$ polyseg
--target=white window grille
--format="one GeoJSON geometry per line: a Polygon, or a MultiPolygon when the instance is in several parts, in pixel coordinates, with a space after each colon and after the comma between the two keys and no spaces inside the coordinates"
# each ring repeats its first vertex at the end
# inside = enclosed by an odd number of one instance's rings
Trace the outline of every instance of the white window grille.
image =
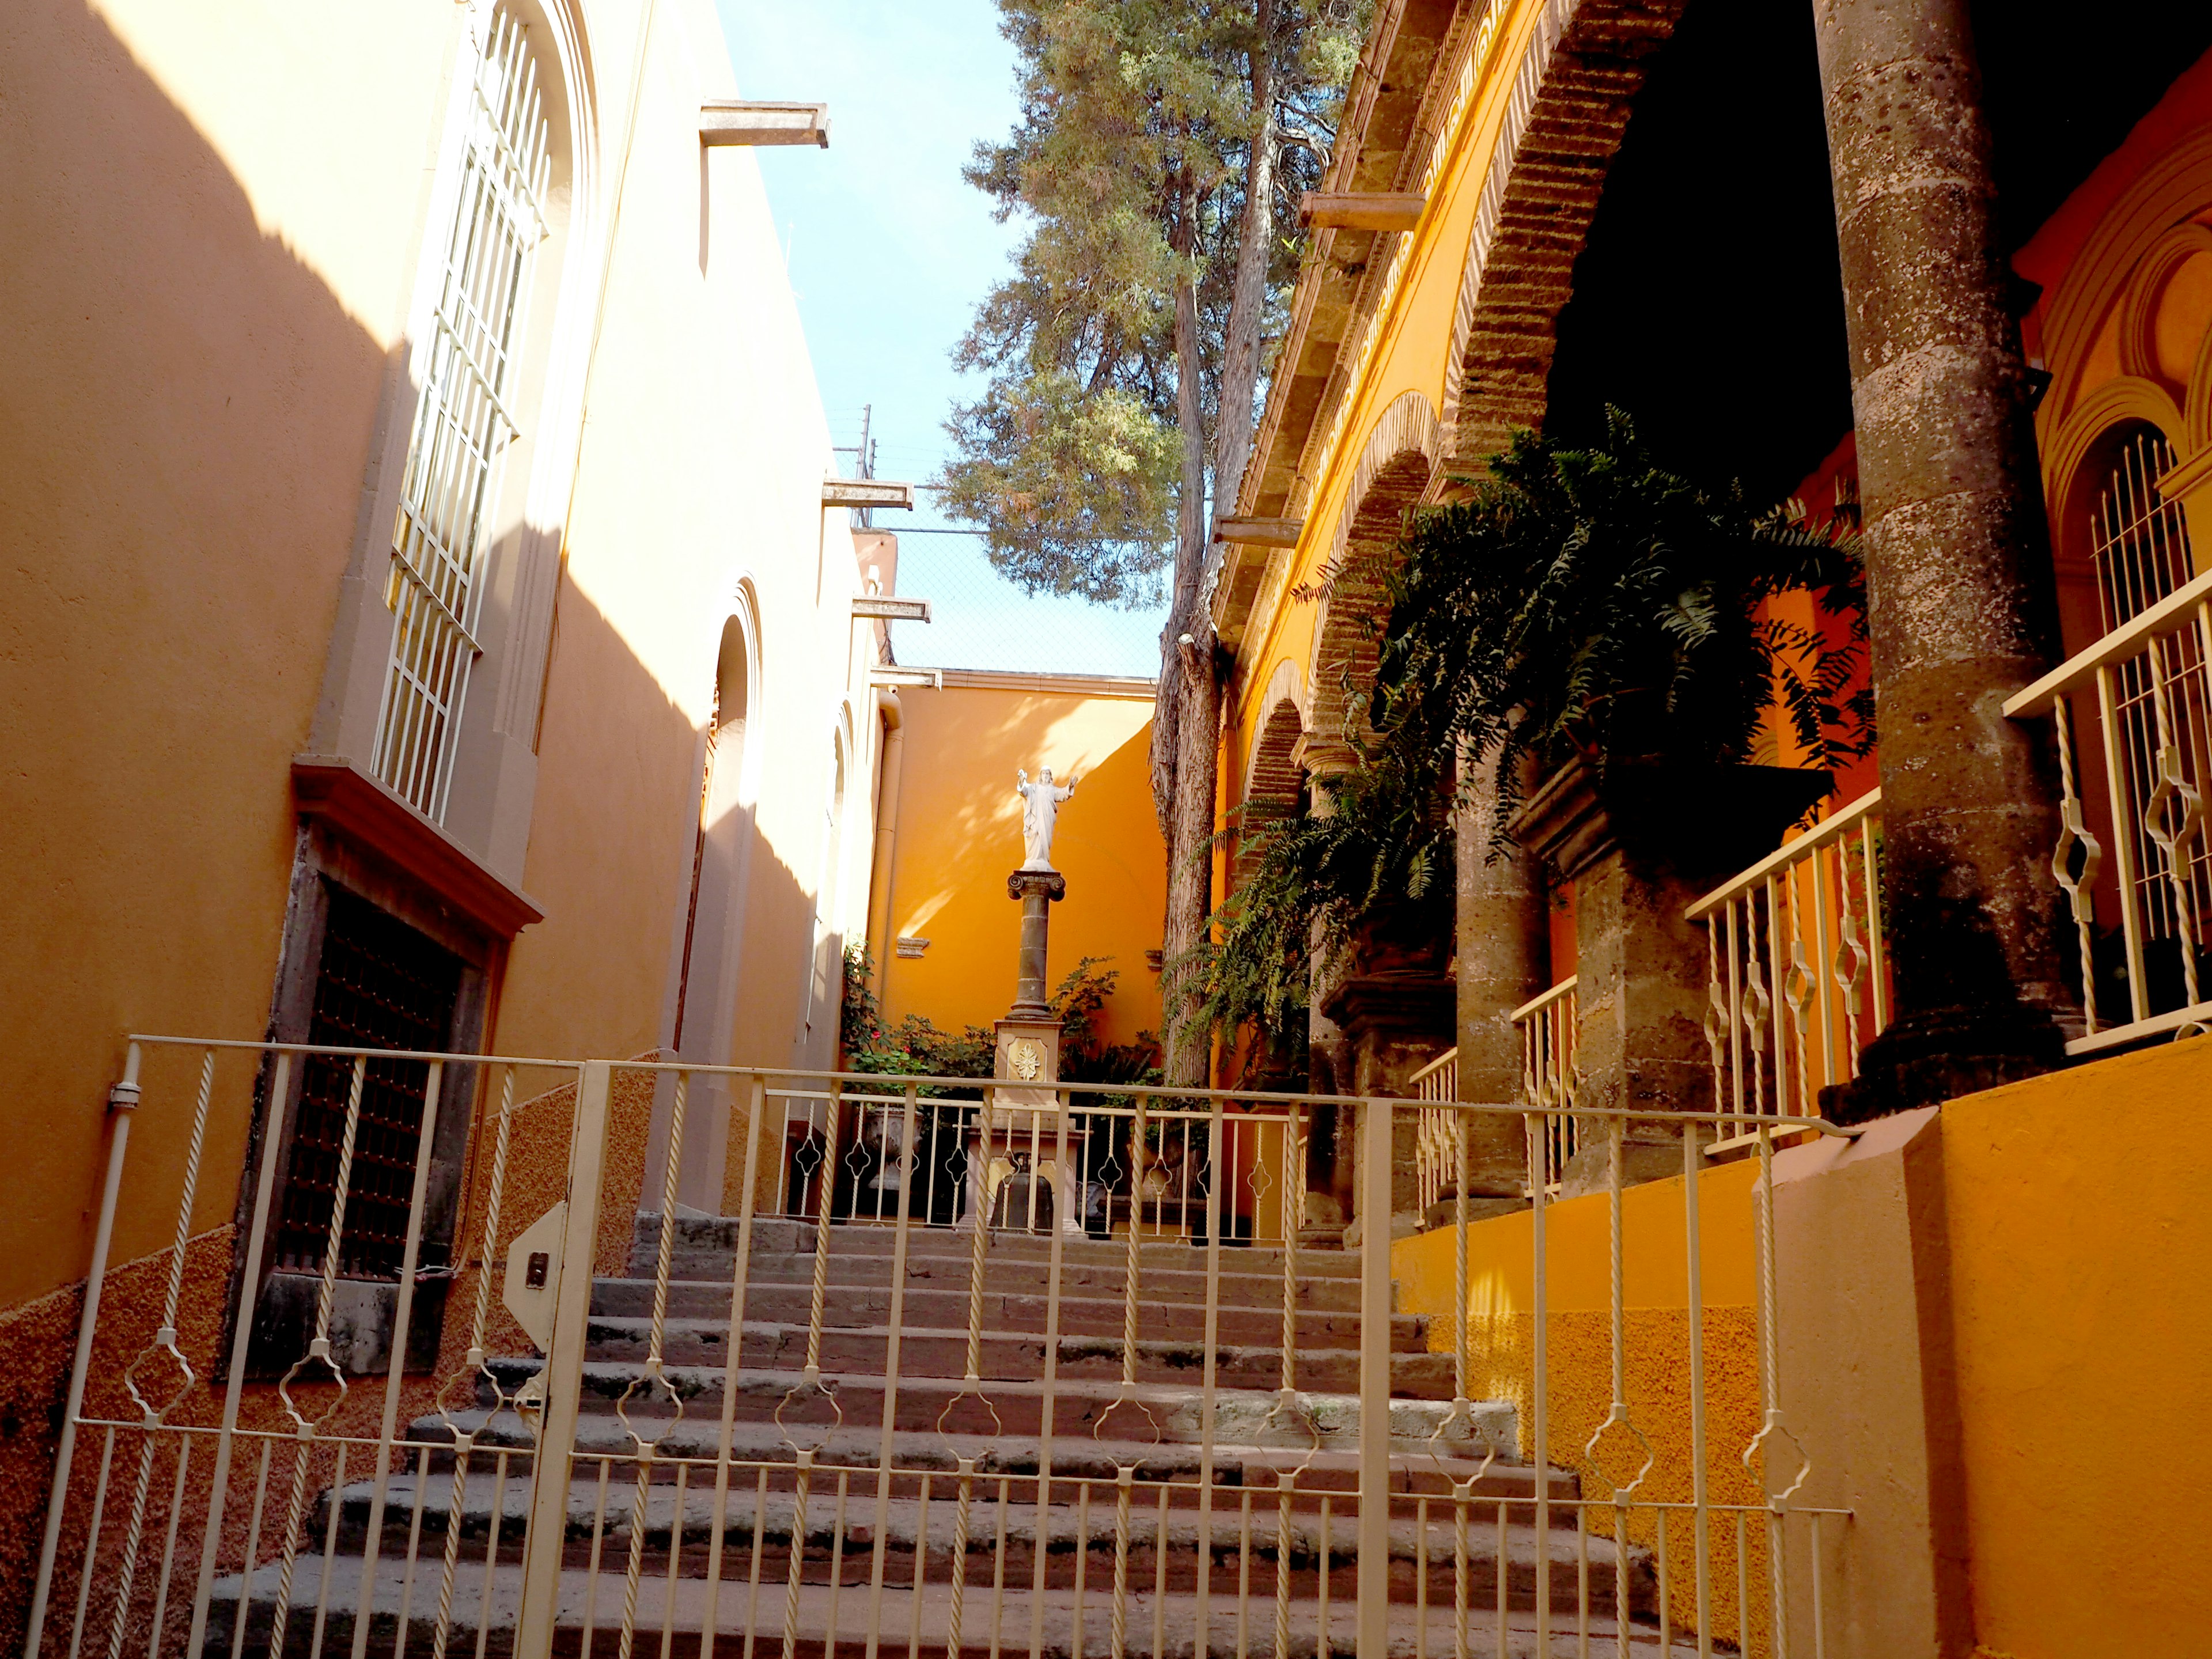
{"type": "MultiPolygon", "coordinates": [[[[2200,792],[2212,772],[2212,729],[2208,728],[2202,642],[2195,630],[2184,629],[2154,643],[2156,664],[2148,653],[2118,664],[2115,689],[2121,765],[2138,843],[2132,868],[2146,933],[2153,939],[2172,939],[2183,926],[2176,881],[2169,878],[2157,839],[2158,815],[2148,809],[2161,775],[2161,757],[2169,746],[2175,748],[2185,781],[2200,792]],[[2162,685],[2169,704],[2163,725],[2156,704],[2162,685]]],[[[2092,550],[2098,575],[2102,623],[2109,633],[2166,598],[2196,574],[2186,520],[2180,503],[2164,499],[2154,482],[2176,464],[2172,447],[2156,428],[2143,427],[2126,440],[2115,457],[2092,520],[2092,550]]],[[[2212,876],[2201,836],[2192,857],[2183,848],[2179,884],[2193,890],[2193,908],[2201,916],[2212,904],[2212,876]]]]}
{"type": "Polygon", "coordinates": [[[535,64],[523,26],[502,9],[493,14],[477,67],[461,177],[395,528],[387,601],[396,618],[372,767],[378,776],[434,821],[443,819],[469,676],[480,649],[473,636],[481,599],[481,567],[503,457],[519,428],[513,406],[535,255],[547,232],[541,209],[549,169],[549,139],[535,64]]]}

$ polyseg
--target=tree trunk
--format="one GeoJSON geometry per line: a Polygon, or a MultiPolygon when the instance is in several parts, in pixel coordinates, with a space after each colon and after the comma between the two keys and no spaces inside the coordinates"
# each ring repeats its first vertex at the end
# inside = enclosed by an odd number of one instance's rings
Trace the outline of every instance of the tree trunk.
{"type": "MultiPolygon", "coordinates": [[[[1211,1031],[1198,1018],[1199,990],[1187,959],[1201,939],[1212,904],[1221,686],[1215,665],[1214,633],[1203,589],[1209,543],[1195,274],[1188,270],[1177,291],[1175,326],[1183,467],[1174,602],[1165,636],[1152,753],[1155,792],[1170,860],[1164,956],[1172,967],[1163,983],[1165,1080],[1173,1086],[1202,1086],[1210,1081],[1211,1031]]],[[[1251,447],[1268,255],[1272,238],[1274,143],[1273,52],[1274,0],[1258,0],[1249,64],[1253,123],[1230,317],[1226,323],[1212,477],[1217,498],[1237,490],[1251,447]]],[[[1194,243],[1195,195],[1187,181],[1178,217],[1177,251],[1187,255],[1194,243]]]]}
{"type": "Polygon", "coordinates": [[[1258,0],[1249,70],[1253,125],[1231,311],[1225,327],[1214,471],[1217,514],[1227,511],[1238,493],[1249,454],[1255,423],[1254,405],[1260,362],[1260,329],[1272,240],[1274,179],[1273,64],[1274,0],[1258,0]]]}
{"type": "MultiPolygon", "coordinates": [[[[1211,906],[1218,698],[1210,621],[1200,604],[1207,527],[1205,490],[1206,459],[1201,398],[1202,368],[1194,270],[1187,264],[1176,290],[1174,331],[1178,371],[1178,421],[1182,437],[1182,469],[1174,601],[1163,644],[1163,701],[1173,702],[1176,720],[1170,757],[1173,770],[1168,815],[1168,885],[1164,956],[1174,966],[1164,978],[1164,1080],[1173,1086],[1202,1086],[1210,1080],[1210,1033],[1195,1017],[1200,988],[1187,957],[1200,939],[1211,906]]],[[[1176,252],[1188,257],[1194,240],[1197,192],[1186,174],[1176,239],[1176,252]]]]}

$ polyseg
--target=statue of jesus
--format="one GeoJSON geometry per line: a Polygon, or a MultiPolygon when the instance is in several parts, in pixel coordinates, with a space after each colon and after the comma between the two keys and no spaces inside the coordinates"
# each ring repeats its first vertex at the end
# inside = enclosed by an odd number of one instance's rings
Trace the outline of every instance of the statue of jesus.
{"type": "Polygon", "coordinates": [[[1077,780],[1072,777],[1066,787],[1055,787],[1050,767],[1041,768],[1041,781],[1030,784],[1025,769],[1018,769],[1017,794],[1023,801],[1023,828],[1025,857],[1022,870],[1051,871],[1050,853],[1058,808],[1073,794],[1077,780]]]}

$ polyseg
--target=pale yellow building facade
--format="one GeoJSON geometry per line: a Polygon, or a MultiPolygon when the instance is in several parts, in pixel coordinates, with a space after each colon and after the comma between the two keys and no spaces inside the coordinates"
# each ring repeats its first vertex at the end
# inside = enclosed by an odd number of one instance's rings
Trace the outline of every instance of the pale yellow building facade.
{"type": "MultiPolygon", "coordinates": [[[[823,500],[836,461],[757,165],[744,147],[702,143],[705,105],[795,90],[739,87],[708,0],[29,0],[0,18],[0,137],[12,162],[0,190],[0,638],[9,785],[0,823],[0,1135],[14,1151],[0,1212],[0,1364],[12,1419],[46,1424],[60,1397],[67,1327],[98,1211],[110,1090],[133,1031],[562,1056],[673,1051],[702,1061],[833,1065],[842,942],[865,925],[878,734],[854,515],[823,500]]],[[[194,1234],[228,1228],[252,1148],[276,1135],[289,1214],[329,1206],[315,1121],[295,1097],[222,1107],[209,1127],[194,1234]]],[[[10,1512],[35,1514],[52,1442],[42,1430],[0,1447],[10,1512]]],[[[168,1239],[125,1193],[111,1256],[119,1275],[168,1239]]],[[[181,1160],[187,1122],[149,1110],[132,1152],[155,1168],[181,1160]]],[[[32,1540],[13,1527],[0,1555],[0,1628],[19,1613],[32,1540]]],[[[431,1183],[451,1195],[469,1152],[468,1114],[445,1114],[431,1183]]],[[[712,1206],[722,1149],[684,1161],[686,1197],[712,1206]]]]}

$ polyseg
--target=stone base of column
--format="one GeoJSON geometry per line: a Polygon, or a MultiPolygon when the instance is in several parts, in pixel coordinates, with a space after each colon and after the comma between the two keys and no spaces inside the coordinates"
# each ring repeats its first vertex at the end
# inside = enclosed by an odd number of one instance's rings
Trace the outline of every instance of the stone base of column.
{"type": "Polygon", "coordinates": [[[1840,1124],[1854,1125],[2019,1081],[2062,1067],[2066,1062],[2064,1031],[2048,1013],[2021,1005],[2009,1009],[1939,1011],[1901,1018],[1862,1051],[1859,1077],[1849,1083],[1826,1087],[1820,1091],[1821,1115],[1840,1124]]]}
{"type": "MultiPolygon", "coordinates": [[[[1350,1092],[1367,1097],[1407,1097],[1411,1076],[1450,1048],[1455,1012],[1455,987],[1443,973],[1403,972],[1351,975],[1332,989],[1322,1012],[1343,1031],[1352,1074],[1350,1092]]],[[[1409,1105],[1394,1108],[1391,1237],[1404,1237],[1420,1231],[1422,1221],[1416,1164],[1419,1125],[1416,1113],[1409,1105]]],[[[1352,1130],[1352,1189],[1358,1191],[1360,1146],[1364,1143],[1352,1113],[1340,1112],[1340,1128],[1352,1130]]],[[[1342,1235],[1346,1248],[1356,1248],[1369,1229],[1357,1213],[1342,1235]]]]}

